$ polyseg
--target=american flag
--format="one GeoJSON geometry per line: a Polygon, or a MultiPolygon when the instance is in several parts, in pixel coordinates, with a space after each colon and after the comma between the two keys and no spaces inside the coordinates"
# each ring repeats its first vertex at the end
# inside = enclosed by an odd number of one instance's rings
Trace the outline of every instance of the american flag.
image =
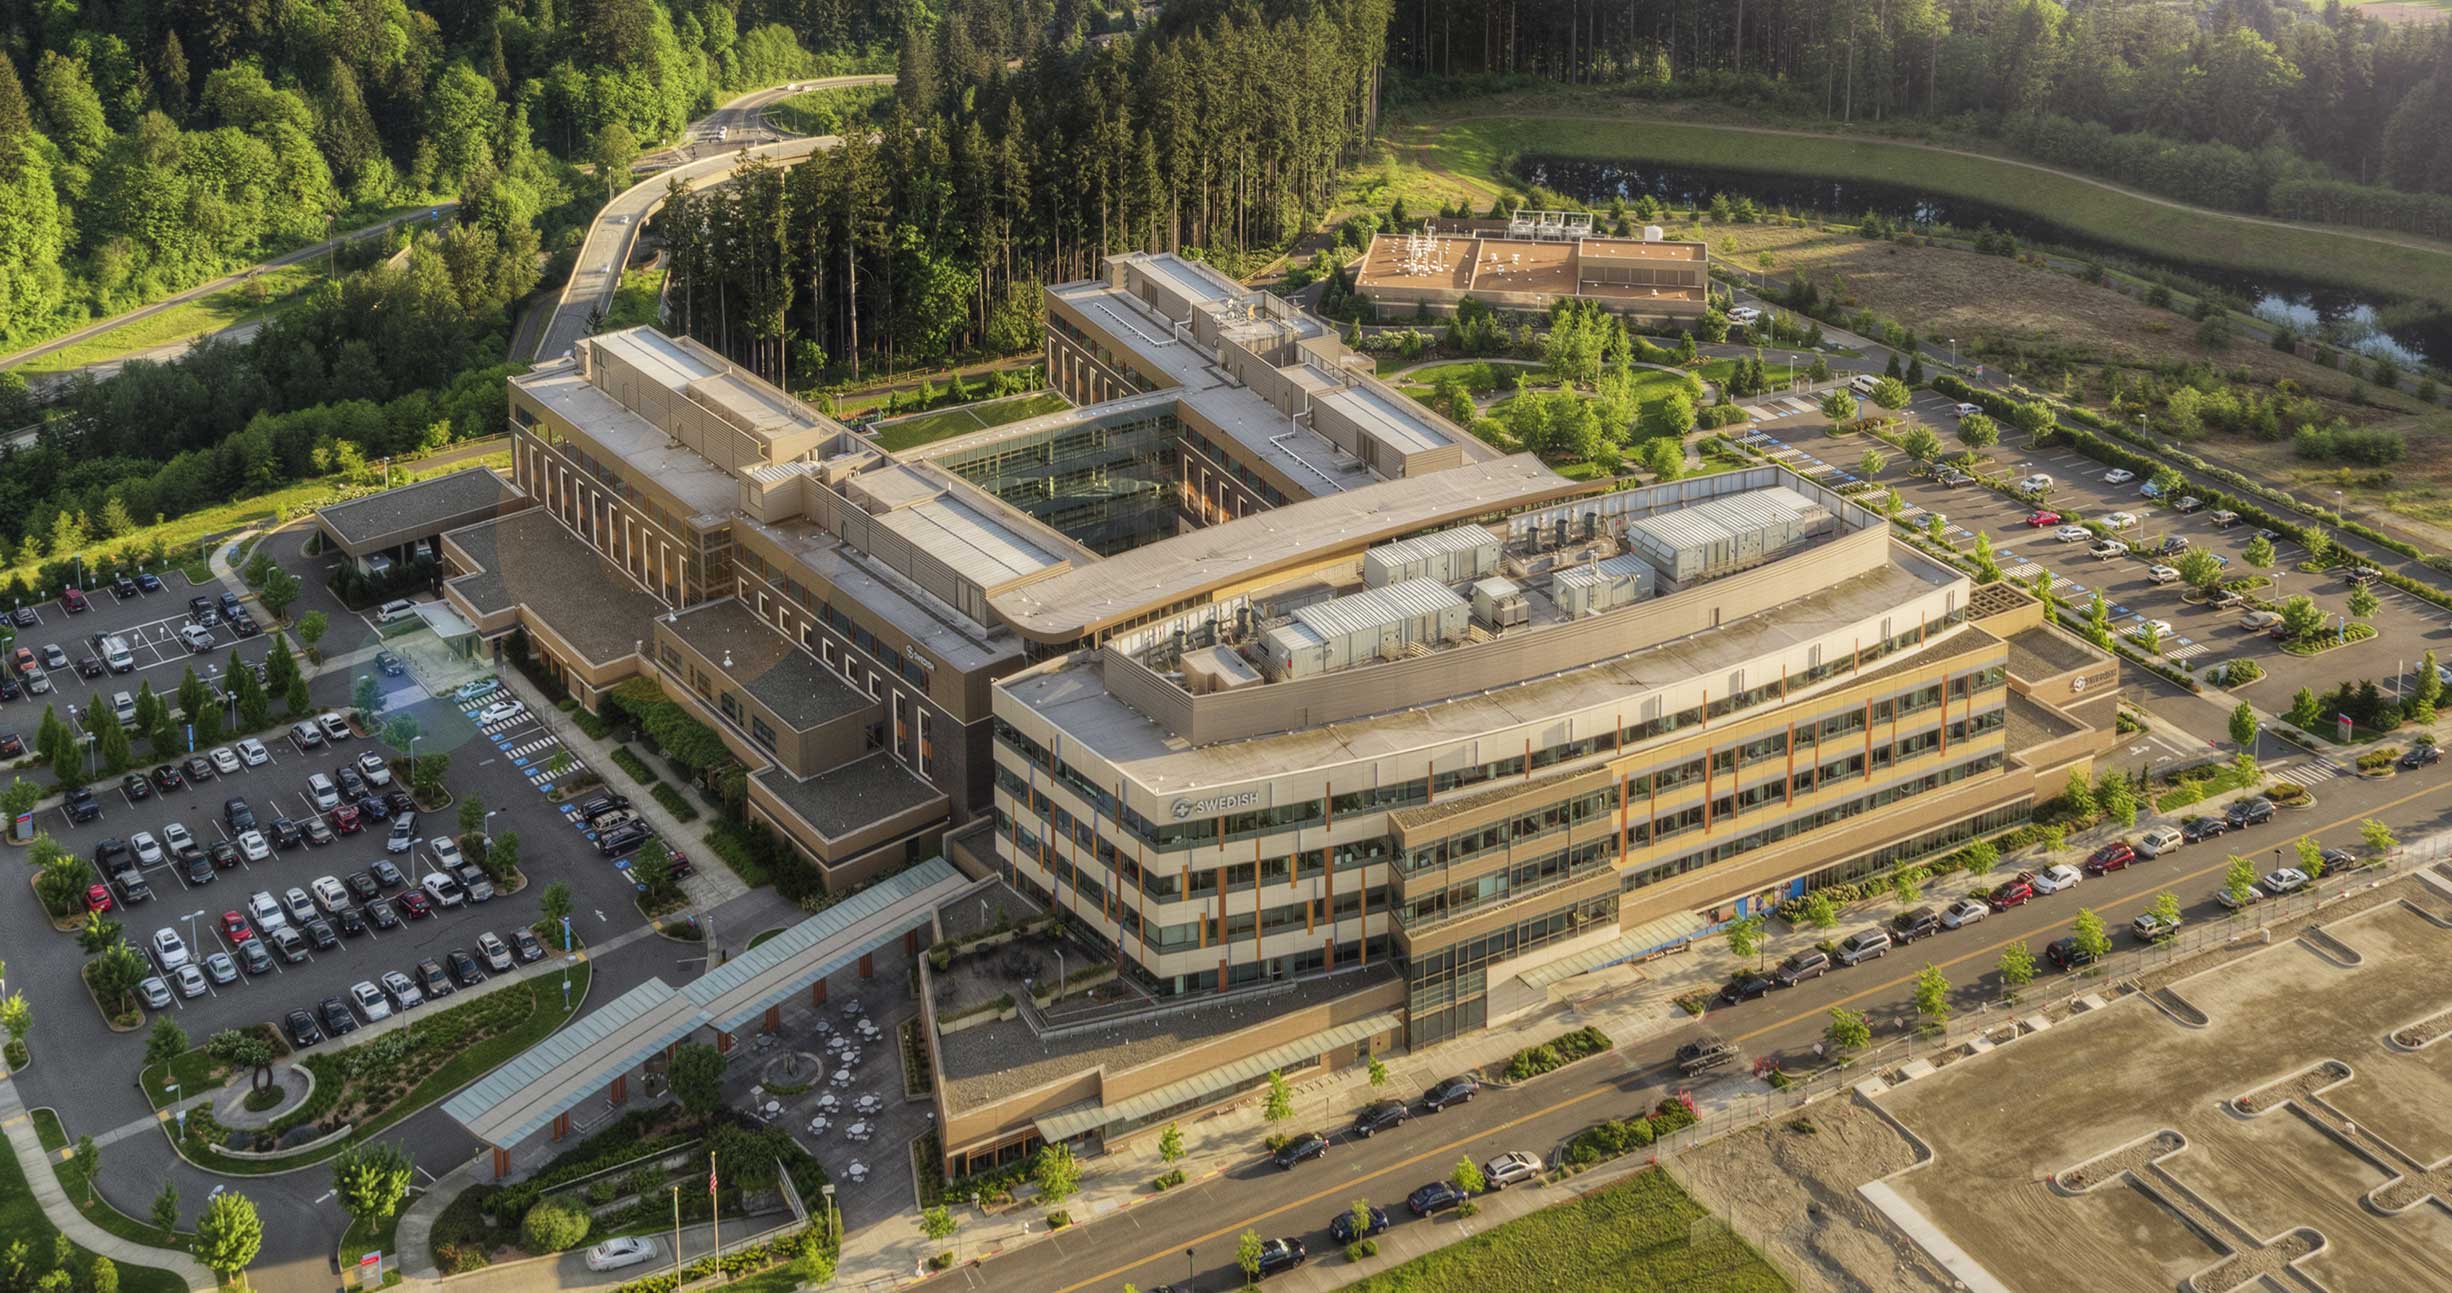
{"type": "Polygon", "coordinates": [[[717,1172],[711,1160],[710,1171],[708,1179],[708,1188],[711,1197],[718,1194],[718,1177],[717,1172]]]}

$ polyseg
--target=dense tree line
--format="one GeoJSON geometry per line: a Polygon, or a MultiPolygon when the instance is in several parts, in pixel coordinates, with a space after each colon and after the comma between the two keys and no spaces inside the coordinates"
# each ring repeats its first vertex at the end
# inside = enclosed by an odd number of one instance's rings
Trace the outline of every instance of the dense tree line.
{"type": "Polygon", "coordinates": [[[641,141],[666,139],[723,91],[846,66],[925,13],[923,0],[202,0],[21,0],[0,6],[0,346],[48,335],[85,316],[112,313],[302,242],[369,211],[490,186],[521,161],[532,139],[567,159],[582,158],[602,131],[617,124],[641,141]]]}
{"type": "Polygon", "coordinates": [[[1130,249],[1194,250],[1230,267],[1307,229],[1330,205],[1340,166],[1355,156],[1372,131],[1389,0],[1177,0],[1155,26],[1120,40],[1086,40],[1092,11],[1075,1],[952,0],[941,22],[904,39],[895,101],[882,129],[787,171],[749,163],[734,184],[671,201],[656,222],[671,255],[673,324],[769,375],[811,385],[832,368],[855,373],[862,362],[932,360],[972,348],[1008,353],[1037,344],[1038,284],[1092,276],[1102,255],[1130,249]]]}
{"type": "MultiPolygon", "coordinates": [[[[1500,74],[1635,87],[1647,93],[1729,98],[1844,122],[1923,120],[1995,134],[2020,152],[2209,205],[2440,233],[2451,222],[2442,206],[2403,197],[2452,191],[2452,28],[2376,23],[2336,1],[2226,0],[2196,6],[2149,0],[1719,0],[1397,0],[1388,43],[1391,65],[1422,78],[1469,78],[1500,74]]],[[[1435,80],[1414,82],[1418,93],[1443,93],[1435,80]]]]}

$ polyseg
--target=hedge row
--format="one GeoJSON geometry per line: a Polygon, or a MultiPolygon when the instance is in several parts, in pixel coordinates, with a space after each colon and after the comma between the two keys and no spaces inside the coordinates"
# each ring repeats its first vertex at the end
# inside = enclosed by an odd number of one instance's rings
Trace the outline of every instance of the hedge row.
{"type": "Polygon", "coordinates": [[[1509,1081],[1521,1081],[1553,1071],[1577,1060],[1608,1051],[1614,1046],[1612,1040],[1597,1027],[1587,1026],[1563,1034],[1551,1041],[1521,1049],[1511,1058],[1504,1075],[1509,1081]]]}
{"type": "Polygon", "coordinates": [[[1671,1097],[1662,1099],[1650,1114],[1601,1122],[1577,1134],[1560,1154],[1558,1161],[1562,1167],[1579,1170],[1622,1155],[1649,1147],[1658,1140],[1694,1124],[1697,1117],[1681,1100],[1671,1097]]]}

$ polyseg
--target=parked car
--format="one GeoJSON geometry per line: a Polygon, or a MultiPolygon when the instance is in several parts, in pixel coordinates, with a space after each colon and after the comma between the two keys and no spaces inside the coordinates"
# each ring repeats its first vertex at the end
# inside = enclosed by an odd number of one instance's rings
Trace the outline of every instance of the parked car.
{"type": "Polygon", "coordinates": [[[2139,857],[2149,859],[2157,858],[2180,847],[2186,842],[2184,833],[2178,828],[2167,825],[2157,825],[2142,831],[2135,845],[2135,851],[2139,857]]]}
{"type": "Polygon", "coordinates": [[[237,982],[240,976],[237,964],[230,953],[218,951],[208,954],[200,964],[215,986],[228,986],[237,982]]]}
{"type": "Polygon", "coordinates": [[[2165,920],[2150,912],[2138,915],[2132,922],[2132,932],[2142,942],[2157,942],[2175,935],[2181,924],[2181,919],[2165,920]]]}
{"type": "Polygon", "coordinates": [[[159,976],[148,976],[139,982],[137,991],[147,1007],[158,1011],[169,1009],[173,1003],[172,993],[166,981],[159,976]]]}
{"type": "Polygon", "coordinates": [[[2421,743],[2414,745],[2397,760],[2397,765],[2403,769],[2413,769],[2438,763],[2443,759],[2443,751],[2433,744],[2421,743]]]}
{"type": "Polygon", "coordinates": [[[125,796],[131,801],[140,801],[149,797],[152,793],[152,786],[143,774],[129,773],[123,777],[120,788],[125,796]]]}
{"type": "Polygon", "coordinates": [[[1943,928],[1939,913],[1930,906],[1919,906],[1894,916],[1889,933],[1895,942],[1905,944],[1936,934],[1943,928]]]}
{"type": "Polygon", "coordinates": [[[356,1030],[358,1023],[345,1001],[340,996],[328,996],[319,1003],[318,1010],[324,1030],[330,1036],[336,1038],[356,1030]]]}
{"type": "Polygon", "coordinates": [[[302,751],[319,748],[325,743],[321,730],[313,721],[301,721],[291,725],[290,734],[293,741],[302,751]]]}
{"type": "Polygon", "coordinates": [[[1792,986],[1805,980],[1822,976],[1830,967],[1830,956],[1817,948],[1807,948],[1791,954],[1772,970],[1772,981],[1783,987],[1792,986]]]}
{"type": "Polygon", "coordinates": [[[2054,865],[2035,875],[2032,884],[2037,895],[2048,895],[2073,887],[2082,881],[2084,874],[2079,868],[2065,863],[2054,865]]]}
{"type": "Polygon", "coordinates": [[[2116,485],[2128,483],[2136,478],[2135,472],[2122,468],[2116,468],[2107,472],[2103,478],[2106,483],[2116,485]]]}
{"type": "Polygon", "coordinates": [[[608,1271],[658,1260],[661,1251],[657,1241],[651,1237],[627,1237],[607,1240],[588,1249],[585,1261],[589,1271],[608,1271]]]}
{"type": "Polygon", "coordinates": [[[2024,521],[2025,525],[2036,528],[2058,526],[2063,523],[2062,514],[2056,511],[2039,509],[2029,514],[2024,521]]]}
{"type": "Polygon", "coordinates": [[[365,911],[367,917],[375,929],[388,930],[399,927],[402,922],[401,916],[389,899],[379,899],[367,904],[365,911]]]}
{"type": "Polygon", "coordinates": [[[325,1038],[313,1015],[303,1009],[291,1009],[284,1018],[284,1028],[292,1047],[301,1048],[319,1043],[325,1038]]]}
{"type": "Polygon", "coordinates": [[[1988,902],[1993,910],[2005,911],[2013,907],[2022,905],[2036,896],[2034,884],[2035,876],[2030,872],[2020,872],[2017,876],[1996,886],[1989,895],[1988,902]]]}
{"type": "Polygon", "coordinates": [[[353,733],[342,715],[335,711],[328,711],[316,717],[315,722],[328,742],[336,743],[350,738],[353,733]]]}
{"type": "Polygon", "coordinates": [[[1399,1126],[1411,1117],[1411,1109],[1401,1100],[1383,1099],[1365,1106],[1358,1114],[1351,1128],[1352,1134],[1364,1138],[1369,1138],[1378,1132],[1399,1126]]]}
{"type": "Polygon", "coordinates": [[[2273,801],[2262,795],[2232,802],[2224,817],[2232,830],[2269,822],[2277,812],[2273,801]]]}
{"type": "Polygon", "coordinates": [[[101,807],[90,789],[79,786],[71,789],[66,793],[63,806],[66,814],[73,823],[81,824],[93,821],[101,815],[101,807]]]}
{"type": "Polygon", "coordinates": [[[1366,1219],[1365,1228],[1357,1230],[1354,1210],[1350,1209],[1339,1213],[1330,1223],[1329,1230],[1333,1241],[1342,1245],[1385,1232],[1392,1224],[1387,1213],[1379,1207],[1366,1205],[1364,1212],[1366,1219]]]}
{"type": "Polygon", "coordinates": [[[1489,1161],[1483,1168],[1485,1180],[1491,1189],[1497,1189],[1538,1178],[1543,1170],[1543,1162],[1539,1156],[1527,1151],[1509,1151],[1489,1161]]]}
{"type": "Polygon", "coordinates": [[[190,954],[184,941],[174,929],[163,927],[154,932],[150,944],[153,958],[165,972],[171,972],[189,963],[190,954]]]}
{"type": "Polygon", "coordinates": [[[1735,1005],[1767,995],[1776,985],[1770,977],[1752,970],[1742,970],[1733,974],[1720,992],[1719,999],[1723,1004],[1735,1005]]]}
{"type": "Polygon", "coordinates": [[[2112,841],[2097,848],[2084,862],[2083,869],[2087,874],[2100,875],[2124,869],[2138,859],[2135,848],[2126,841],[2112,841]]]}
{"type": "Polygon", "coordinates": [[[542,959],[546,954],[545,948],[532,932],[524,927],[514,928],[511,938],[514,954],[519,963],[530,963],[542,959]]]}
{"type": "Polygon", "coordinates": [[[1972,897],[1958,899],[1941,912],[1941,923],[1945,928],[1956,929],[1979,922],[1992,911],[1988,903],[1972,897]]]}
{"type": "Polygon", "coordinates": [[[1260,1247],[1257,1265],[1257,1277],[1263,1279],[1300,1266],[1307,1258],[1307,1249],[1300,1238],[1284,1237],[1264,1240],[1260,1247]]]}
{"type": "Polygon", "coordinates": [[[2082,525],[2069,524],[2061,526],[2054,531],[2054,538],[2063,543],[2086,541],[2092,539],[2092,532],[2082,525]]]}
{"type": "Polygon", "coordinates": [[[336,834],[332,827],[320,816],[308,818],[298,824],[301,835],[308,845],[318,847],[331,844],[336,840],[336,834]]]}
{"type": "Polygon", "coordinates": [[[436,907],[446,909],[460,906],[467,901],[467,891],[454,876],[438,873],[430,873],[423,878],[420,885],[424,897],[436,907]]]}
{"type": "Polygon", "coordinates": [[[1288,1141],[1272,1154],[1271,1162],[1282,1170],[1288,1170],[1310,1159],[1324,1157],[1327,1147],[1327,1140],[1315,1133],[1305,1133],[1288,1141]]]}
{"type": "Polygon", "coordinates": [[[2093,954],[2082,947],[2074,936],[2059,939],[2050,944],[2047,950],[2047,958],[2062,972],[2070,972],[2092,964],[2096,958],[2093,954]]]}
{"type": "Polygon", "coordinates": [[[1422,1103],[1427,1112],[1438,1112],[1454,1104],[1470,1102],[1479,1089],[1479,1081],[1470,1075],[1456,1075],[1441,1080],[1426,1091],[1422,1103]]]}
{"type": "Polygon", "coordinates": [[[1407,1207],[1417,1217],[1429,1217],[1440,1212],[1452,1210],[1464,1201],[1464,1196],[1447,1181],[1435,1181],[1418,1188],[1408,1196],[1407,1207]]]}
{"type": "Polygon", "coordinates": [[[393,775],[385,759],[380,755],[370,752],[360,756],[356,764],[356,769],[364,778],[368,785],[375,787],[387,787],[392,783],[393,775]]]}
{"type": "Polygon", "coordinates": [[[2129,550],[2128,545],[2119,541],[2106,539],[2093,544],[2088,551],[2097,559],[2110,559],[2125,555],[2129,550]]]}
{"type": "Polygon", "coordinates": [[[2196,843],[2217,837],[2227,832],[2228,824],[2222,819],[2204,816],[2192,816],[2182,821],[2181,832],[2185,843],[2196,843]]]}
{"type": "Polygon", "coordinates": [[[1834,959],[1842,966],[1853,966],[1885,954],[1893,942],[1887,931],[1876,928],[1854,932],[1837,943],[1834,959]]]}
{"type": "Polygon", "coordinates": [[[2034,473],[2017,482],[2016,488],[2020,493],[2037,494],[2045,493],[2053,488],[2055,482],[2053,477],[2044,473],[2034,473]]]}
{"type": "Polygon", "coordinates": [[[2294,892],[2308,885],[2312,880],[2307,873],[2295,867],[2283,867],[2267,873],[2261,880],[2261,886],[2268,894],[2279,895],[2294,892]]]}
{"type": "Polygon", "coordinates": [[[2235,894],[2226,886],[2215,893],[2215,901],[2226,908],[2233,910],[2239,910],[2263,900],[2268,896],[2262,888],[2255,884],[2248,884],[2241,893],[2235,894]]]}
{"type": "Polygon", "coordinates": [[[487,969],[497,973],[510,970],[514,964],[513,957],[507,945],[490,930],[479,934],[476,953],[487,969]]]}
{"type": "Polygon", "coordinates": [[[251,737],[236,742],[236,749],[243,763],[250,768],[266,766],[272,761],[267,747],[258,739],[251,737]]]}
{"type": "Polygon", "coordinates": [[[431,959],[419,961],[415,968],[416,981],[428,1001],[451,994],[456,990],[438,962],[431,959]]]}
{"type": "Polygon", "coordinates": [[[414,980],[404,973],[397,971],[387,971],[380,978],[380,983],[396,1010],[405,1010],[422,1003],[423,995],[414,980]]]}
{"type": "Polygon", "coordinates": [[[360,981],[349,989],[350,1002],[367,1023],[373,1023],[389,1017],[392,1012],[392,1006],[383,991],[370,981],[360,981]]]}
{"type": "Polygon", "coordinates": [[[365,870],[380,888],[388,891],[404,887],[407,883],[406,878],[397,866],[387,859],[374,859],[365,870]]]}
{"type": "Polygon", "coordinates": [[[270,930],[266,937],[283,963],[294,965],[304,962],[308,956],[307,940],[298,930],[284,926],[270,930]]]}

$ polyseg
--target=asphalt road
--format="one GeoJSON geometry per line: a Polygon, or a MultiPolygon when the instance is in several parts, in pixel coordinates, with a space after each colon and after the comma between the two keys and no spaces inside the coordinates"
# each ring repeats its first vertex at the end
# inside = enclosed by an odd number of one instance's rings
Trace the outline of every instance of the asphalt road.
{"type": "MultiPolygon", "coordinates": [[[[834,136],[802,137],[759,143],[756,139],[773,134],[763,124],[764,107],[797,91],[782,86],[741,97],[692,124],[684,154],[695,158],[655,173],[609,200],[591,225],[560,298],[531,357],[542,361],[568,354],[590,329],[592,320],[608,312],[641,227],[661,205],[672,182],[694,190],[723,182],[741,158],[752,155],[786,166],[840,142],[834,136]],[[711,137],[718,126],[729,128],[728,139],[715,143],[711,137]]],[[[868,75],[828,78],[796,83],[805,90],[891,83],[892,76],[868,75]]]]}
{"type": "MultiPolygon", "coordinates": [[[[961,1287],[1068,1293],[1191,1281],[1203,1292],[1242,1287],[1232,1256],[1240,1232],[1302,1237],[1316,1256],[1335,1253],[1326,1225],[1359,1197],[1389,1210],[1397,1233],[1463,1225],[1452,1217],[1424,1221],[1407,1214],[1403,1199],[1416,1187],[1444,1176],[1461,1155],[1480,1161],[1517,1148],[1549,1155],[1597,1120],[1641,1112],[1681,1085],[1666,1064],[1675,1047],[1703,1025],[1698,1022],[1625,1046],[1518,1089],[1485,1091],[1474,1101],[1362,1141],[1336,1131],[1329,1156],[1283,1173],[1267,1164],[1257,1143],[1245,1167],[954,1273],[961,1287]]],[[[2065,933],[2080,907],[2092,907],[2113,929],[2118,948],[2134,945],[2125,925],[2165,888],[2180,896],[2188,922],[2207,923],[2224,916],[2213,900],[2233,848],[2245,852],[2264,871],[2303,832],[2330,846],[2356,848],[2360,820],[2376,815],[2407,839],[2452,824],[2452,776],[2440,765],[2377,782],[2339,776],[2316,787],[2316,807],[2102,877],[1887,955],[1742,1005],[1711,1011],[1709,1025],[1756,1055],[1808,1058],[1834,1006],[1867,1012],[1879,1040],[1913,1027],[1912,982],[1928,959],[1952,978],[1954,1003],[1964,1012],[1999,997],[1996,962],[2006,944],[2024,939],[2035,952],[2065,933]]],[[[1938,904],[1975,883],[1957,878],[1927,899],[1938,904]]],[[[2028,991],[2045,996],[2062,980],[2047,975],[2028,991]]],[[[1719,1082],[1748,1087],[1755,1079],[1725,1070],[1719,1082]]],[[[1334,1286],[1287,1277],[1290,1289],[1334,1286]]],[[[1873,921],[1844,924],[1836,935],[1873,921]]]]}

